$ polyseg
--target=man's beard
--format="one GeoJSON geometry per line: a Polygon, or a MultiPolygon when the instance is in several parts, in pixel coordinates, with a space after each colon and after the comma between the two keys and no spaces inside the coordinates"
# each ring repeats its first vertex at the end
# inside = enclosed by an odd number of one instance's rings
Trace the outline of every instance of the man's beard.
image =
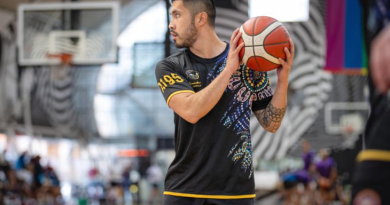
{"type": "Polygon", "coordinates": [[[178,48],[188,48],[192,46],[197,40],[197,36],[198,32],[196,28],[195,27],[194,22],[192,22],[189,28],[188,32],[183,35],[181,35],[185,37],[180,39],[184,40],[180,43],[179,44],[176,39],[175,43],[175,46],[178,48]]]}

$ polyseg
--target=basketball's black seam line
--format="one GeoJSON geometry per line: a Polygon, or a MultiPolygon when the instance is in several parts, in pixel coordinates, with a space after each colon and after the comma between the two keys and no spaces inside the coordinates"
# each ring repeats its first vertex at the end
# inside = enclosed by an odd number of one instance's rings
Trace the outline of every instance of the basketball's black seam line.
{"type": "Polygon", "coordinates": [[[278,45],[282,44],[289,43],[288,41],[286,42],[277,43],[269,44],[260,45],[246,46],[243,47],[250,47],[265,46],[269,46],[278,45]]]}
{"type": "MultiPolygon", "coordinates": [[[[255,36],[259,35],[260,34],[269,27],[275,23],[279,21],[275,20],[266,27],[258,34],[253,36],[253,41],[252,45],[254,45],[254,40],[255,36]]],[[[259,69],[261,69],[260,65],[257,61],[255,50],[255,46],[253,46],[253,51],[255,58],[256,64],[258,65],[259,69]]],[[[264,42],[265,40],[270,33],[271,35],[272,31],[273,31],[281,26],[282,25],[280,25],[275,28],[269,33],[264,37],[264,42]]],[[[256,24],[259,17],[258,16],[255,22],[255,25],[253,29],[253,34],[255,33],[255,29],[257,24],[256,24]]],[[[265,59],[270,62],[274,64],[276,63],[270,61],[267,59],[263,57],[261,58],[265,59]]],[[[264,51],[268,54],[272,56],[272,55],[268,53],[265,49],[264,47],[264,51]]],[[[281,64],[277,64],[275,65],[279,65],[281,64]]],[[[262,56],[257,56],[260,57],[262,56]]]]}
{"type": "MultiPolygon", "coordinates": [[[[264,37],[264,39],[263,43],[264,43],[266,39],[273,31],[277,29],[281,26],[283,25],[280,25],[276,27],[264,37]]],[[[263,30],[263,31],[265,30],[273,24],[277,22],[278,21],[275,21],[272,23],[263,30]]],[[[272,55],[264,48],[264,51],[271,56],[275,57],[276,59],[276,57],[272,55]]],[[[272,63],[275,64],[275,63],[270,61],[267,59],[263,57],[263,58],[272,63]]],[[[268,45],[272,45],[270,44],[265,44],[268,45]]],[[[277,64],[275,65],[279,65],[281,64],[277,64]]],[[[255,47],[254,45],[253,47],[255,47]]],[[[256,54],[255,55],[256,57],[256,54]]]]}
{"type": "MultiPolygon", "coordinates": [[[[246,31],[244,25],[246,24],[243,24],[242,27],[244,29],[242,29],[247,36],[252,36],[254,35],[249,35],[246,31]]],[[[258,17],[257,16],[257,18],[258,18],[258,17]]],[[[241,36],[241,38],[242,38],[242,37],[241,36]]]]}
{"type": "MultiPolygon", "coordinates": [[[[255,55],[253,57],[260,57],[268,61],[273,64],[277,65],[281,65],[282,64],[277,64],[271,61],[266,58],[262,57],[264,56],[259,56],[255,55]]],[[[272,56],[271,54],[270,54],[266,51],[265,50],[266,53],[272,56]]],[[[274,56],[277,60],[278,58],[277,59],[274,55],[273,58],[274,56]]],[[[256,59],[257,58],[255,58],[255,59],[256,59]]],[[[256,61],[257,63],[257,60],[256,61]]]]}
{"type": "MultiPolygon", "coordinates": [[[[267,26],[258,34],[254,35],[255,36],[259,35],[260,34],[269,27],[276,22],[279,22],[276,20],[272,22],[267,26]]],[[[265,36],[264,40],[267,36],[268,36],[269,35],[265,36]]],[[[274,29],[274,30],[279,27],[279,26],[274,29]]],[[[256,27],[256,23],[255,26],[253,27],[256,27]]],[[[253,33],[255,33],[254,30],[253,33]]],[[[270,33],[272,33],[271,31],[270,33]]]]}
{"type": "MultiPolygon", "coordinates": [[[[272,33],[273,33],[273,31],[277,29],[283,25],[280,25],[276,27],[264,37],[264,39],[263,43],[264,43],[267,37],[272,33]]],[[[265,30],[264,28],[263,32],[265,30]]],[[[268,43],[267,45],[269,45],[268,43]]],[[[273,23],[272,22],[272,24],[273,24],[273,23]]]]}
{"type": "MultiPolygon", "coordinates": [[[[278,21],[276,20],[272,22],[266,27],[262,30],[262,32],[259,32],[261,33],[255,35],[255,33],[256,23],[259,17],[257,17],[255,21],[255,23],[253,27],[253,32],[252,34],[254,35],[251,35],[247,34],[243,26],[244,33],[245,32],[248,36],[252,36],[252,44],[254,44],[254,37],[260,34],[265,30],[274,23],[278,21]]],[[[278,25],[277,29],[279,27],[278,25]]],[[[265,36],[264,40],[266,38],[265,36]]]]}
{"type": "MultiPolygon", "coordinates": [[[[255,58],[255,61],[259,69],[261,70],[261,68],[258,62],[257,61],[255,50],[255,48],[253,45],[252,49],[253,47],[253,54],[255,58]]],[[[255,23],[253,27],[253,34],[255,33],[255,30],[257,23],[259,17],[257,17],[255,21],[255,23]]],[[[255,35],[252,36],[252,46],[254,43],[254,39],[255,35]]],[[[249,60],[251,58],[248,58],[248,62],[249,60]]]]}
{"type": "MultiPolygon", "coordinates": [[[[283,43],[278,43],[276,44],[267,44],[262,47],[264,47],[264,51],[269,55],[277,59],[281,57],[276,57],[270,54],[265,48],[265,46],[274,45],[279,45],[283,43]]],[[[266,58],[265,58],[262,56],[258,56],[256,54],[253,56],[257,57],[260,57],[270,62],[271,63],[272,63],[276,65],[282,65],[280,64],[281,63],[277,64],[271,61],[266,58]]],[[[253,48],[257,47],[255,46],[253,46],[253,48]]],[[[256,46],[258,47],[259,47],[261,46],[256,46]]],[[[289,42],[284,42],[287,43],[289,42]]]]}
{"type": "MultiPolygon", "coordinates": [[[[244,29],[242,29],[247,36],[251,36],[252,38],[252,46],[245,46],[244,44],[244,47],[253,47],[253,51],[255,57],[256,56],[254,47],[257,46],[275,45],[286,43],[288,43],[289,42],[284,42],[273,44],[258,45],[254,45],[254,37],[260,34],[255,35],[255,30],[257,23],[259,17],[256,17],[254,26],[253,27],[253,31],[252,33],[253,35],[248,34],[245,29],[243,24],[242,27],[244,29]]],[[[276,20],[272,22],[268,25],[268,26],[264,28],[262,32],[268,28],[270,26],[276,22],[278,21],[276,20]]],[[[266,37],[265,35],[264,41],[268,35],[273,32],[270,32],[266,37]]],[[[245,44],[244,38],[241,37],[241,38],[245,44]]],[[[281,26],[280,24],[279,26],[274,29],[272,30],[274,30],[281,26]]],[[[245,54],[245,48],[244,51],[243,58],[245,54]]],[[[256,62],[260,69],[260,65],[256,62]]],[[[268,51],[267,53],[269,54],[268,51]]],[[[248,60],[250,59],[249,57],[248,60]]]]}
{"type": "MultiPolygon", "coordinates": [[[[252,34],[256,33],[255,32],[256,23],[257,23],[259,17],[256,17],[255,22],[252,28],[252,34]]],[[[254,43],[254,35],[251,35],[252,39],[252,46],[254,43]]],[[[255,51],[253,47],[253,49],[253,53],[256,54],[254,53],[255,51]]]]}
{"type": "MultiPolygon", "coordinates": [[[[276,27],[264,37],[264,42],[262,43],[264,43],[267,37],[277,29],[283,25],[281,23],[280,25],[276,27]]],[[[278,61],[278,58],[281,58],[279,57],[276,57],[272,55],[264,48],[264,51],[269,55],[275,57],[278,61]]],[[[282,64],[277,64],[271,61],[266,58],[262,57],[264,59],[272,63],[277,65],[281,65],[282,64]]],[[[275,22],[274,22],[267,27],[267,28],[273,24],[277,22],[276,20],[275,22]]],[[[268,45],[272,45],[270,44],[265,44],[268,45]]],[[[264,28],[263,32],[265,30],[264,28]]],[[[273,44],[276,45],[278,44],[273,44]]]]}

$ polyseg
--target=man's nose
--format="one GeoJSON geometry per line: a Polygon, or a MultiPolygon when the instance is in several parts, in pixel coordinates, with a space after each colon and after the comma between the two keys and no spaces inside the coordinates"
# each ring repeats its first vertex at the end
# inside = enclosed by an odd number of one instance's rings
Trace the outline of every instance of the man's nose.
{"type": "Polygon", "coordinates": [[[168,26],[170,30],[174,30],[174,25],[172,21],[171,20],[168,26]]]}

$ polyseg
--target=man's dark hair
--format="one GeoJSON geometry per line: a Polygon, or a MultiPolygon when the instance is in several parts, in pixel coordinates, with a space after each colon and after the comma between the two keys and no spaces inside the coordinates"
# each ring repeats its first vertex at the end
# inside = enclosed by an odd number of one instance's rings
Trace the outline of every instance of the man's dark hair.
{"type": "MultiPolygon", "coordinates": [[[[182,1],[184,6],[191,12],[192,18],[193,19],[194,19],[196,14],[198,14],[202,12],[205,12],[208,16],[208,22],[210,26],[215,27],[216,10],[214,2],[214,0],[180,0],[182,1]]],[[[176,0],[171,0],[171,5],[174,1],[178,1],[176,0]]]]}

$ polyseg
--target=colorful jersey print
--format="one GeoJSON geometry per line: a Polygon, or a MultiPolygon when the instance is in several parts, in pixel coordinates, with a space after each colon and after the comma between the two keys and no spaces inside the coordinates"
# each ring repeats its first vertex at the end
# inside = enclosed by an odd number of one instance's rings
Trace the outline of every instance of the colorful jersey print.
{"type": "MultiPolygon", "coordinates": [[[[245,171],[250,170],[249,178],[251,178],[253,172],[252,161],[252,151],[250,129],[250,123],[251,109],[247,109],[252,107],[252,102],[262,100],[272,96],[272,92],[267,74],[266,72],[260,72],[254,71],[242,64],[239,69],[233,74],[229,82],[226,92],[230,92],[234,94],[234,98],[230,103],[228,110],[224,114],[221,120],[224,126],[229,127],[233,125],[233,129],[240,137],[239,141],[235,144],[229,152],[228,157],[232,157],[233,162],[237,162],[241,160],[241,168],[245,171]]],[[[223,70],[226,64],[226,56],[225,60],[215,73],[213,69],[209,74],[208,79],[215,79],[223,70]]]]}

